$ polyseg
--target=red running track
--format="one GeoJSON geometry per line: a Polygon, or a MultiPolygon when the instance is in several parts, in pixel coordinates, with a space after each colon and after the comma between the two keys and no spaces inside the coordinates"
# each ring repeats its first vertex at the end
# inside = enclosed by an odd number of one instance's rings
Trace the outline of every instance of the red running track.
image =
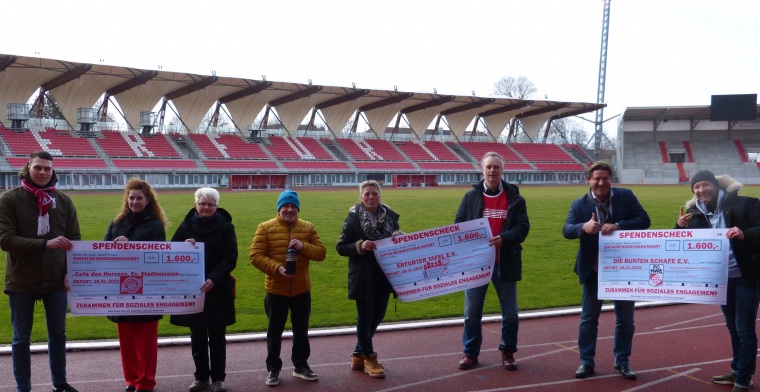
{"type": "MultiPolygon", "coordinates": [[[[511,391],[671,391],[675,392],[730,391],[730,387],[711,384],[711,376],[729,371],[731,353],[729,339],[719,307],[710,305],[673,305],[636,309],[636,328],[631,365],[639,377],[634,381],[624,379],[613,371],[612,339],[615,314],[605,311],[601,317],[596,363],[596,375],[586,380],[574,379],[574,372],[578,365],[577,340],[578,315],[522,319],[519,335],[518,371],[506,371],[500,365],[500,354],[497,349],[500,325],[495,322],[484,323],[484,342],[479,366],[469,371],[458,370],[457,364],[461,356],[462,325],[378,332],[375,338],[375,346],[387,372],[386,379],[373,379],[361,372],[349,370],[349,356],[355,342],[353,335],[311,337],[311,366],[321,379],[311,382],[291,377],[292,367],[289,360],[290,339],[283,342],[283,368],[280,385],[271,388],[264,384],[267,373],[265,369],[266,343],[262,341],[228,343],[227,384],[229,392],[266,391],[278,392],[291,391],[511,391]]],[[[124,391],[119,356],[116,349],[68,352],[68,376],[70,383],[83,392],[124,391]]],[[[189,345],[160,347],[156,392],[185,392],[193,379],[193,367],[189,345]]],[[[32,377],[35,391],[50,391],[50,382],[46,353],[32,354],[32,377]]],[[[10,355],[0,355],[0,392],[15,391],[10,355]]]]}

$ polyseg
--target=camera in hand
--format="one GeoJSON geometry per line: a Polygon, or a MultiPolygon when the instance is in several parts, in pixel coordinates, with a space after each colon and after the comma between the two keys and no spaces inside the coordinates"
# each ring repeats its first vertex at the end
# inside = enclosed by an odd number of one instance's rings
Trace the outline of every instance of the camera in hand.
{"type": "Polygon", "coordinates": [[[296,275],[296,260],[297,258],[295,249],[291,247],[287,250],[286,254],[285,263],[286,274],[292,275],[296,275]]]}

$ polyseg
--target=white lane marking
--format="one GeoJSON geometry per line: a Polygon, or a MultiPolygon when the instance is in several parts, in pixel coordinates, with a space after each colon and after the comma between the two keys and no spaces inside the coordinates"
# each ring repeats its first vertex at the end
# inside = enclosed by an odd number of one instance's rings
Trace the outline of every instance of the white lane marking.
{"type": "Polygon", "coordinates": [[[682,372],[657,380],[644,384],[638,386],[633,388],[622,391],[623,392],[632,392],[641,390],[646,389],[650,387],[655,386],[674,379],[683,377],[683,376],[702,370],[699,368],[695,368],[682,372]]]}
{"type": "Polygon", "coordinates": [[[692,319],[688,320],[684,320],[680,322],[670,324],[657,327],[656,327],[652,329],[657,330],[667,328],[674,326],[691,323],[693,322],[702,320],[718,316],[722,317],[722,313],[716,313],[714,314],[705,316],[692,319]]]}

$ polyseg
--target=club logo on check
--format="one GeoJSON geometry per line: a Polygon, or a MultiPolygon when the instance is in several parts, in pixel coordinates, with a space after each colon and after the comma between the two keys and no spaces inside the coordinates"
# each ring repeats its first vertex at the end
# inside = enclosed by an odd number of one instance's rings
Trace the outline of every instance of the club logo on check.
{"type": "Polygon", "coordinates": [[[664,265],[660,264],[651,264],[650,266],[649,281],[650,286],[661,286],[663,283],[664,265]]]}

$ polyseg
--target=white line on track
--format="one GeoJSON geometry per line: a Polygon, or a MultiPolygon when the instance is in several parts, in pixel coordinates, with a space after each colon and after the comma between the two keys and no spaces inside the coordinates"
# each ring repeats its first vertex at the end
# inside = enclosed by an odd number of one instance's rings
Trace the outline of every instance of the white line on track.
{"type": "Polygon", "coordinates": [[[702,320],[715,317],[717,316],[721,316],[722,318],[722,313],[717,313],[710,315],[696,318],[688,320],[684,320],[680,322],[670,324],[657,327],[653,328],[655,330],[663,329],[668,328],[674,326],[691,323],[693,322],[702,320]]]}
{"type": "Polygon", "coordinates": [[[683,377],[683,376],[702,370],[699,368],[695,368],[682,372],[657,380],[644,384],[622,391],[623,392],[632,392],[641,390],[667,382],[674,379],[683,377]]]}
{"type": "MultiPolygon", "coordinates": [[[[394,391],[395,390],[404,389],[420,385],[424,385],[430,382],[433,382],[461,376],[470,375],[479,371],[500,367],[504,366],[500,362],[492,365],[478,367],[465,371],[461,371],[443,376],[431,378],[412,383],[401,385],[394,387],[377,391],[378,392],[394,391]]],[[[521,361],[525,361],[550,355],[561,352],[568,351],[563,348],[562,349],[558,349],[521,358],[521,361]]]]}
{"type": "MultiPolygon", "coordinates": [[[[441,381],[452,378],[466,375],[470,375],[475,372],[501,367],[501,363],[480,367],[466,371],[457,372],[443,376],[430,378],[412,383],[400,385],[390,388],[380,390],[377,392],[387,392],[407,389],[417,387],[433,382],[441,381]]],[[[681,364],[657,368],[636,371],[640,374],[644,373],[668,371],[673,369],[692,368],[688,371],[679,373],[678,377],[700,370],[699,366],[730,362],[731,358],[725,358],[708,361],[688,364],[681,364]]],[[[571,383],[582,382],[586,380],[572,378],[557,381],[533,384],[517,385],[493,389],[477,390],[477,392],[487,392],[504,391],[534,388],[571,383]]],[[[524,361],[562,352],[568,350],[564,349],[554,350],[521,358],[520,360],[524,361]]],[[[618,374],[608,374],[610,375],[596,376],[590,379],[602,379],[620,377],[618,374]]],[[[395,358],[392,360],[400,360],[408,358],[395,358]]],[[[668,380],[674,378],[669,375],[668,380]]]]}

